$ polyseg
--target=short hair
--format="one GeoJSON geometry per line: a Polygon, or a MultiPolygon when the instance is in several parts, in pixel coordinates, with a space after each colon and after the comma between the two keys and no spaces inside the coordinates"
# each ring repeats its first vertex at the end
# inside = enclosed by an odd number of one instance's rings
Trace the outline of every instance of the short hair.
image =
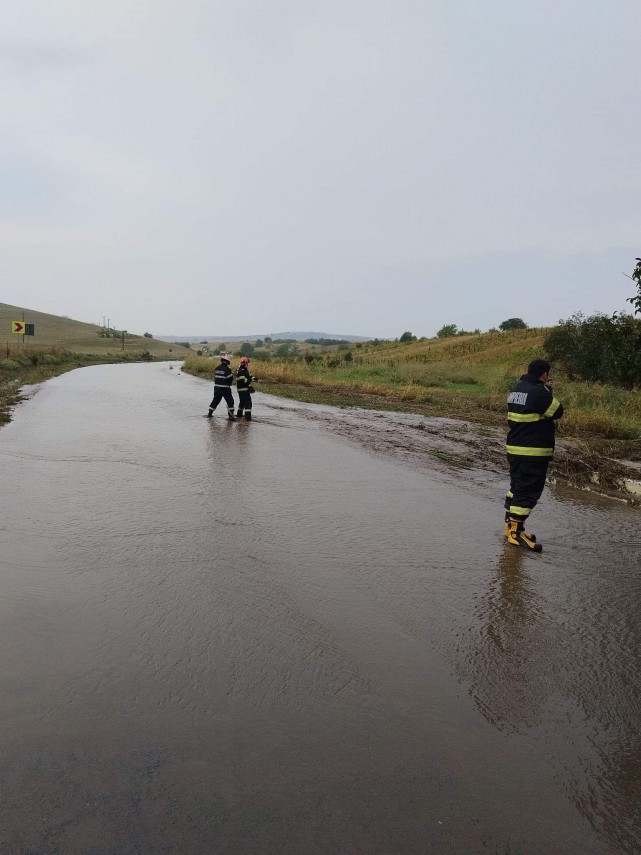
{"type": "Polygon", "coordinates": [[[551,364],[547,361],[543,359],[535,359],[529,363],[527,373],[534,376],[539,377],[543,374],[549,372],[551,368],[551,364]]]}

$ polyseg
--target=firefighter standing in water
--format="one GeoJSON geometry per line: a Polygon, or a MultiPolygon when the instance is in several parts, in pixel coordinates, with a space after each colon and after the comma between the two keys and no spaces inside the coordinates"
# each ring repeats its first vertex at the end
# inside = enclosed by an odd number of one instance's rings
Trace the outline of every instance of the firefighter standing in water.
{"type": "Polygon", "coordinates": [[[230,366],[230,356],[225,352],[221,352],[219,356],[220,364],[214,369],[214,395],[209,407],[208,418],[212,417],[214,411],[222,399],[226,401],[229,420],[235,421],[234,410],[234,401],[231,389],[234,377],[233,373],[230,366]]]}
{"type": "Polygon", "coordinates": [[[257,382],[257,378],[252,375],[249,371],[250,358],[246,356],[242,356],[240,360],[240,365],[236,372],[236,382],[239,400],[236,416],[240,419],[244,415],[245,420],[250,421],[252,417],[252,402],[251,395],[254,390],[252,384],[253,382],[257,382]]]}
{"type": "Polygon", "coordinates": [[[524,530],[524,524],[543,492],[548,467],[554,453],[556,421],[563,416],[563,405],[553,396],[552,383],[549,377],[550,363],[542,359],[536,359],[529,363],[527,374],[523,375],[510,393],[507,400],[507,417],[509,426],[506,449],[510,470],[510,487],[505,500],[505,535],[508,543],[536,552],[542,552],[542,545],[536,542],[536,537],[524,530]]]}

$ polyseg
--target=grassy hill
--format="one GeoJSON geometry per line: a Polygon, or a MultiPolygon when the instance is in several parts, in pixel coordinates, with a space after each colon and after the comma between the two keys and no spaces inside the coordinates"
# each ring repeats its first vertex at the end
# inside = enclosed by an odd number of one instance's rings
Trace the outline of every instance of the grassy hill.
{"type": "Polygon", "coordinates": [[[165,341],[128,333],[123,344],[121,337],[101,337],[102,328],[97,325],[74,320],[70,318],[41,312],[0,302],[0,352],[6,353],[7,344],[10,348],[40,349],[63,348],[73,353],[102,355],[122,353],[136,354],[146,349],[155,358],[163,359],[172,358],[182,358],[189,352],[184,348],[165,341]],[[11,321],[22,320],[35,324],[35,336],[25,337],[23,346],[22,336],[11,333],[11,321]]]}
{"type": "MultiPolygon", "coordinates": [[[[548,329],[530,329],[400,343],[355,344],[350,350],[321,355],[313,352],[293,358],[273,359],[267,362],[252,359],[252,371],[261,378],[265,391],[305,401],[408,411],[430,415],[467,419],[488,424],[504,425],[506,393],[533,358],[545,356],[544,342],[548,329]]],[[[559,370],[553,370],[555,394],[566,406],[567,416],[563,420],[562,435],[627,440],[641,437],[641,393],[603,384],[572,382],[559,370]]],[[[202,376],[211,377],[211,361],[190,355],[185,363],[185,370],[202,376]]]]}

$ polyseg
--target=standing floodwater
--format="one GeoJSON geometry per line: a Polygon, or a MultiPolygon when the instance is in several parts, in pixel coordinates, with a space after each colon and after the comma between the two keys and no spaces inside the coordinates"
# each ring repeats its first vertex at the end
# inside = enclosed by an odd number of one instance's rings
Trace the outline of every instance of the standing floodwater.
{"type": "Polygon", "coordinates": [[[259,395],[253,423],[203,418],[212,386],[162,364],[89,367],[51,380],[16,410],[14,422],[0,431],[3,495],[0,528],[0,780],[0,852],[4,855],[88,855],[254,853],[265,855],[350,855],[637,853],[641,850],[640,570],[641,514],[625,505],[547,493],[535,515],[546,552],[536,557],[502,545],[504,478],[451,475],[386,457],[338,435],[318,412],[340,419],[342,411],[298,405],[259,395]]]}

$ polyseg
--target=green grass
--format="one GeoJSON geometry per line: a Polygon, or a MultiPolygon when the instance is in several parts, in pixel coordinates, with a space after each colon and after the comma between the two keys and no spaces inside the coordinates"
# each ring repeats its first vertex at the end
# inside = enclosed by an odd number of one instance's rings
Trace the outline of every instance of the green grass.
{"type": "MultiPolygon", "coordinates": [[[[331,353],[308,364],[303,358],[273,359],[268,362],[252,361],[252,371],[262,379],[264,391],[304,401],[359,406],[375,409],[410,411],[427,415],[469,419],[476,422],[504,426],[506,394],[525,369],[530,360],[544,355],[545,328],[501,333],[489,333],[444,339],[434,339],[404,344],[393,342],[351,348],[350,354],[331,353]]],[[[633,440],[641,437],[641,392],[598,384],[572,382],[559,371],[553,371],[555,394],[565,405],[566,415],[558,427],[561,436],[618,440],[633,440]]],[[[214,365],[211,360],[191,355],[186,360],[184,370],[211,379],[214,365]]]]}

